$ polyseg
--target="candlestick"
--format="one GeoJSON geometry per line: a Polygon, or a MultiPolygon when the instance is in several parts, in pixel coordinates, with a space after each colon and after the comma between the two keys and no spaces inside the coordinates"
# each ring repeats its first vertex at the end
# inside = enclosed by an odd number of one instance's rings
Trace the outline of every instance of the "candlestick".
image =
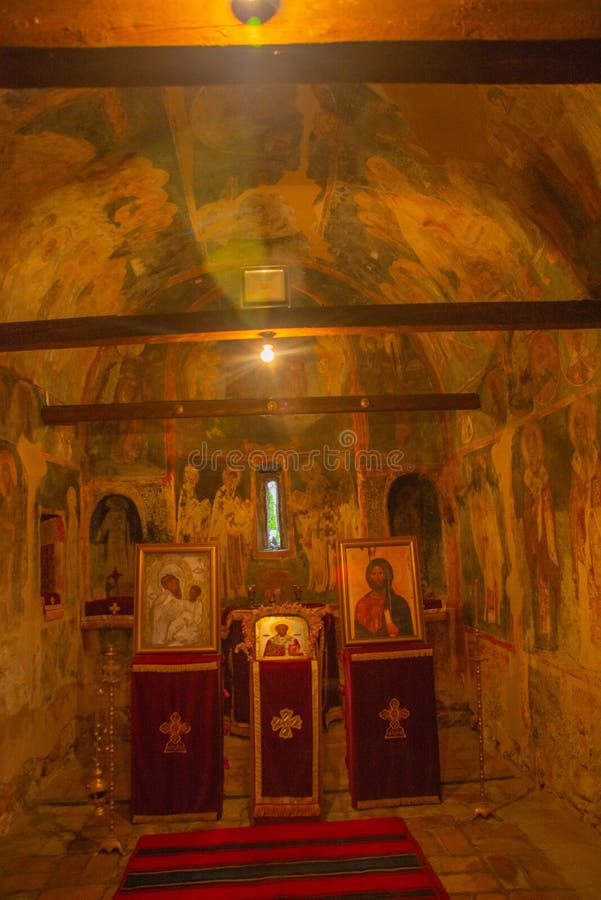
{"type": "Polygon", "coordinates": [[[489,818],[493,813],[487,802],[485,783],[486,779],[485,768],[485,759],[482,694],[482,659],[480,647],[480,631],[478,625],[478,581],[474,580],[473,598],[475,614],[474,613],[475,628],[472,660],[475,664],[476,707],[478,739],[479,782],[480,802],[474,811],[474,817],[489,818]]]}
{"type": "Polygon", "coordinates": [[[115,712],[115,689],[120,679],[120,668],[116,658],[116,653],[113,645],[109,644],[106,651],[106,661],[102,668],[102,679],[108,686],[108,749],[109,769],[108,790],[109,832],[106,838],[102,842],[98,852],[109,852],[116,851],[123,855],[124,851],[120,842],[114,834],[115,828],[115,730],[114,726],[115,712]]]}

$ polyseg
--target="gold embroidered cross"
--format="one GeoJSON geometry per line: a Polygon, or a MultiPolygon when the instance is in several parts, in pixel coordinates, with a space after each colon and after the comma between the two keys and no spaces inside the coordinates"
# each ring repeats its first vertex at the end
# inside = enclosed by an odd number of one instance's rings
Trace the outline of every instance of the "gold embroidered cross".
{"type": "Polygon", "coordinates": [[[285,739],[293,738],[293,729],[301,730],[302,726],[302,719],[300,715],[294,714],[292,710],[285,708],[280,710],[280,716],[274,716],[271,721],[271,727],[274,732],[279,732],[279,737],[285,739]]]}
{"type": "Polygon", "coordinates": [[[191,727],[189,723],[182,721],[180,713],[176,711],[171,714],[168,720],[160,725],[160,731],[164,734],[169,734],[169,739],[164,749],[163,753],[187,753],[187,750],[182,740],[182,735],[190,733],[191,727]]]}
{"type": "Polygon", "coordinates": [[[110,611],[112,615],[116,615],[116,613],[120,612],[121,608],[116,602],[117,601],[113,601],[113,602],[109,608],[109,612],[110,611]]]}
{"type": "Polygon", "coordinates": [[[410,716],[410,710],[400,706],[400,701],[396,698],[392,698],[389,703],[388,707],[380,711],[379,716],[383,720],[388,721],[388,725],[385,735],[385,739],[403,739],[407,737],[402,721],[410,716]]]}

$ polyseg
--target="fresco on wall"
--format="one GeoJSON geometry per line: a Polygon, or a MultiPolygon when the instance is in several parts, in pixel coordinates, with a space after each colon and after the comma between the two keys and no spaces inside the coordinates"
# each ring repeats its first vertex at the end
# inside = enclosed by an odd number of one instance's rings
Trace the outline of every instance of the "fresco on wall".
{"type": "MultiPolygon", "coordinates": [[[[172,387],[173,395],[185,400],[227,400],[233,403],[254,398],[264,402],[271,398],[294,398],[347,394],[355,365],[352,342],[348,339],[322,336],[316,338],[284,339],[276,342],[276,358],[269,366],[259,359],[260,341],[184,344],[168,350],[166,368],[166,384],[172,387]]],[[[179,455],[188,454],[192,465],[213,467],[224,463],[229,452],[245,456],[251,450],[263,450],[268,453],[281,446],[295,452],[318,449],[326,444],[340,450],[337,438],[344,426],[337,416],[317,414],[290,415],[216,416],[177,420],[173,425],[179,455]]]]}
{"type": "MultiPolygon", "coordinates": [[[[88,453],[91,472],[95,475],[118,475],[132,477],[157,473],[165,468],[164,425],[161,420],[125,419],[116,421],[91,423],[88,428],[88,453]]],[[[149,400],[163,395],[164,349],[156,347],[146,347],[140,352],[129,351],[123,354],[113,350],[113,357],[108,365],[104,365],[97,377],[97,384],[93,391],[93,403],[129,403],[149,400]]]]}
{"type": "MultiPolygon", "coordinates": [[[[556,335],[547,331],[503,333],[498,336],[498,343],[491,355],[489,365],[483,372],[479,390],[481,409],[469,415],[474,426],[472,436],[476,440],[497,433],[509,423],[516,421],[528,414],[543,409],[556,400],[560,393],[563,382],[560,364],[560,353],[556,335]]],[[[462,434],[461,443],[468,442],[462,434]]]]}
{"type": "Polygon", "coordinates": [[[120,494],[105,495],[97,504],[90,519],[89,532],[89,584],[90,596],[85,599],[84,617],[103,616],[121,617],[132,615],[135,577],[135,544],[142,542],[142,528],[139,514],[132,500],[120,494]]]}
{"type": "Polygon", "coordinates": [[[599,366],[599,335],[597,331],[575,329],[575,330],[560,332],[560,355],[562,371],[569,384],[577,387],[589,383],[598,370],[599,366]]]}
{"type": "MultiPolygon", "coordinates": [[[[525,623],[533,629],[534,645],[537,649],[558,649],[558,617],[561,594],[560,548],[558,542],[556,519],[557,500],[555,494],[558,479],[551,477],[549,466],[553,461],[545,456],[546,443],[544,426],[549,431],[549,424],[532,421],[517,431],[514,439],[513,456],[513,490],[516,519],[522,523],[523,551],[523,561],[528,573],[528,589],[530,612],[525,617],[525,623]]],[[[554,438],[554,432],[550,431],[550,439],[554,438]]]]}
{"type": "MultiPolygon", "coordinates": [[[[62,586],[61,592],[61,601],[67,609],[75,610],[80,600],[79,589],[80,579],[81,549],[79,545],[79,474],[71,468],[48,461],[46,467],[46,473],[39,486],[37,500],[41,513],[40,527],[50,534],[55,528],[59,541],[48,541],[47,546],[55,543],[60,549],[62,574],[59,580],[62,586]]],[[[54,579],[52,573],[47,573],[47,584],[51,584],[54,579]]],[[[44,565],[42,560],[42,577],[44,577],[44,565]]]]}
{"type": "Polygon", "coordinates": [[[462,545],[462,578],[465,597],[471,600],[472,622],[477,622],[484,628],[502,636],[507,636],[508,620],[508,604],[505,587],[508,570],[507,558],[501,512],[501,498],[497,478],[489,451],[481,451],[465,456],[463,460],[464,488],[457,497],[460,507],[460,525],[462,545]]]}
{"type": "Polygon", "coordinates": [[[324,472],[318,463],[305,466],[291,477],[292,487],[289,508],[295,531],[298,551],[305,557],[307,564],[307,577],[306,590],[309,595],[326,593],[334,590],[338,584],[337,546],[339,541],[360,537],[360,518],[351,473],[338,472],[333,476],[324,472]]]}
{"type": "Polygon", "coordinates": [[[593,648],[597,653],[601,648],[601,459],[599,453],[599,437],[598,406],[590,397],[585,396],[575,400],[568,409],[568,432],[572,447],[569,496],[569,516],[571,547],[583,633],[583,652],[586,658],[593,648]]]}
{"type": "Polygon", "coordinates": [[[198,486],[200,474],[199,469],[187,464],[184,468],[182,483],[177,504],[177,513],[175,539],[175,543],[203,543],[209,539],[211,516],[211,501],[206,497],[200,499],[198,492],[198,486]]]}
{"type": "Polygon", "coordinates": [[[30,442],[34,442],[36,431],[40,425],[40,396],[33,386],[19,379],[13,385],[11,390],[7,421],[8,426],[16,443],[22,435],[30,442]]]}
{"type": "Polygon", "coordinates": [[[532,385],[532,393],[535,405],[540,407],[553,401],[557,393],[560,376],[560,362],[559,351],[556,336],[547,332],[535,332],[529,340],[530,373],[532,385]]]}
{"type": "Polygon", "coordinates": [[[25,579],[25,563],[27,556],[25,549],[25,509],[26,493],[20,462],[11,445],[4,441],[0,441],[0,621],[5,628],[11,625],[15,615],[22,614],[24,606],[21,588],[25,579]]]}
{"type": "Polygon", "coordinates": [[[213,498],[209,531],[209,539],[216,541],[218,550],[217,575],[217,585],[218,597],[223,600],[229,600],[246,595],[246,574],[254,539],[255,520],[250,500],[241,490],[242,474],[239,470],[225,467],[222,472],[222,481],[213,498]]]}
{"type": "Polygon", "coordinates": [[[249,495],[248,467],[239,462],[236,467],[223,466],[217,471],[209,469],[202,471],[189,464],[183,465],[178,496],[175,540],[179,543],[190,543],[208,541],[215,541],[218,547],[216,580],[219,601],[227,602],[247,596],[247,572],[255,539],[256,517],[249,495]]]}

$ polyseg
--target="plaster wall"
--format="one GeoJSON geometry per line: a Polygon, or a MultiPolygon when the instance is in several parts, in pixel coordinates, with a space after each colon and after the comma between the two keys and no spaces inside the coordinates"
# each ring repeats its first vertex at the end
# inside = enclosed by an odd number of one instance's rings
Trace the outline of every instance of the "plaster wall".
{"type": "MultiPolygon", "coordinates": [[[[443,609],[432,616],[426,633],[437,649],[437,693],[444,723],[452,722],[454,712],[469,704],[475,712],[474,643],[477,634],[482,655],[483,716],[487,746],[535,774],[539,786],[562,796],[597,826],[599,819],[601,735],[592,715],[601,698],[598,591],[597,394],[594,370],[585,385],[571,384],[564,369],[557,367],[551,399],[501,404],[501,413],[474,413],[467,426],[464,413],[446,415],[439,423],[447,438],[437,462],[431,445],[406,437],[411,448],[411,473],[420,473],[437,487],[441,517],[446,591],[438,595],[443,609]]],[[[4,631],[1,639],[3,828],[9,827],[11,804],[25,801],[63,755],[90,741],[102,649],[116,637],[125,671],[131,654],[131,623],[111,628],[106,619],[86,621],[85,602],[90,592],[90,525],[95,507],[104,495],[127,496],[138,509],[143,541],[173,542],[178,532],[185,461],[190,449],[190,433],[171,433],[167,467],[152,473],[153,460],[96,475],[89,470],[88,446],[81,433],[66,440],[39,426],[38,389],[26,386],[31,402],[25,420],[7,416],[0,448],[4,459],[12,459],[1,510],[5,538],[2,548],[11,583],[3,598],[4,631]],[[77,538],[67,555],[62,617],[46,620],[40,598],[40,511],[51,509],[69,515],[68,496],[76,495],[77,538]]],[[[338,603],[340,587],[336,565],[316,582],[316,559],[306,538],[306,514],[311,513],[320,548],[341,538],[336,526],[342,509],[351,510],[352,536],[382,537],[389,534],[387,495],[398,471],[327,472],[320,468],[301,480],[299,472],[290,473],[291,549],[284,557],[257,559],[249,544],[242,584],[221,595],[222,606],[245,604],[245,584],[257,584],[260,592],[278,586],[289,600],[293,583],[306,586],[305,599],[338,603]]],[[[354,423],[365,446],[388,448],[399,429],[387,437],[382,422],[354,423]]],[[[194,497],[214,504],[224,470],[201,473],[194,497]]],[[[248,472],[238,480],[236,490],[253,522],[255,502],[248,472]]],[[[311,448],[319,431],[297,429],[295,439],[299,454],[311,448]]],[[[119,697],[121,736],[127,737],[127,677],[119,697]]],[[[6,395],[23,390],[23,381],[5,375],[6,395]]],[[[106,457],[117,459],[125,436],[121,430],[106,457]]],[[[269,433],[270,447],[286,447],[286,438],[269,433]]],[[[261,444],[258,431],[251,447],[261,444]]]]}

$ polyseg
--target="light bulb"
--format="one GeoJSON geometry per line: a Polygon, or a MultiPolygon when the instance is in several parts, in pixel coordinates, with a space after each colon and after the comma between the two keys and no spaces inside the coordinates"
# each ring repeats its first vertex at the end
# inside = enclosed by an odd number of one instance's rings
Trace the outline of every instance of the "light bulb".
{"type": "Polygon", "coordinates": [[[231,7],[234,14],[242,23],[259,25],[269,20],[277,11],[281,0],[231,0],[231,7]]]}
{"type": "Polygon", "coordinates": [[[274,359],[275,354],[274,353],[273,345],[270,343],[265,343],[261,351],[260,356],[261,360],[266,363],[271,363],[274,359]]]}

